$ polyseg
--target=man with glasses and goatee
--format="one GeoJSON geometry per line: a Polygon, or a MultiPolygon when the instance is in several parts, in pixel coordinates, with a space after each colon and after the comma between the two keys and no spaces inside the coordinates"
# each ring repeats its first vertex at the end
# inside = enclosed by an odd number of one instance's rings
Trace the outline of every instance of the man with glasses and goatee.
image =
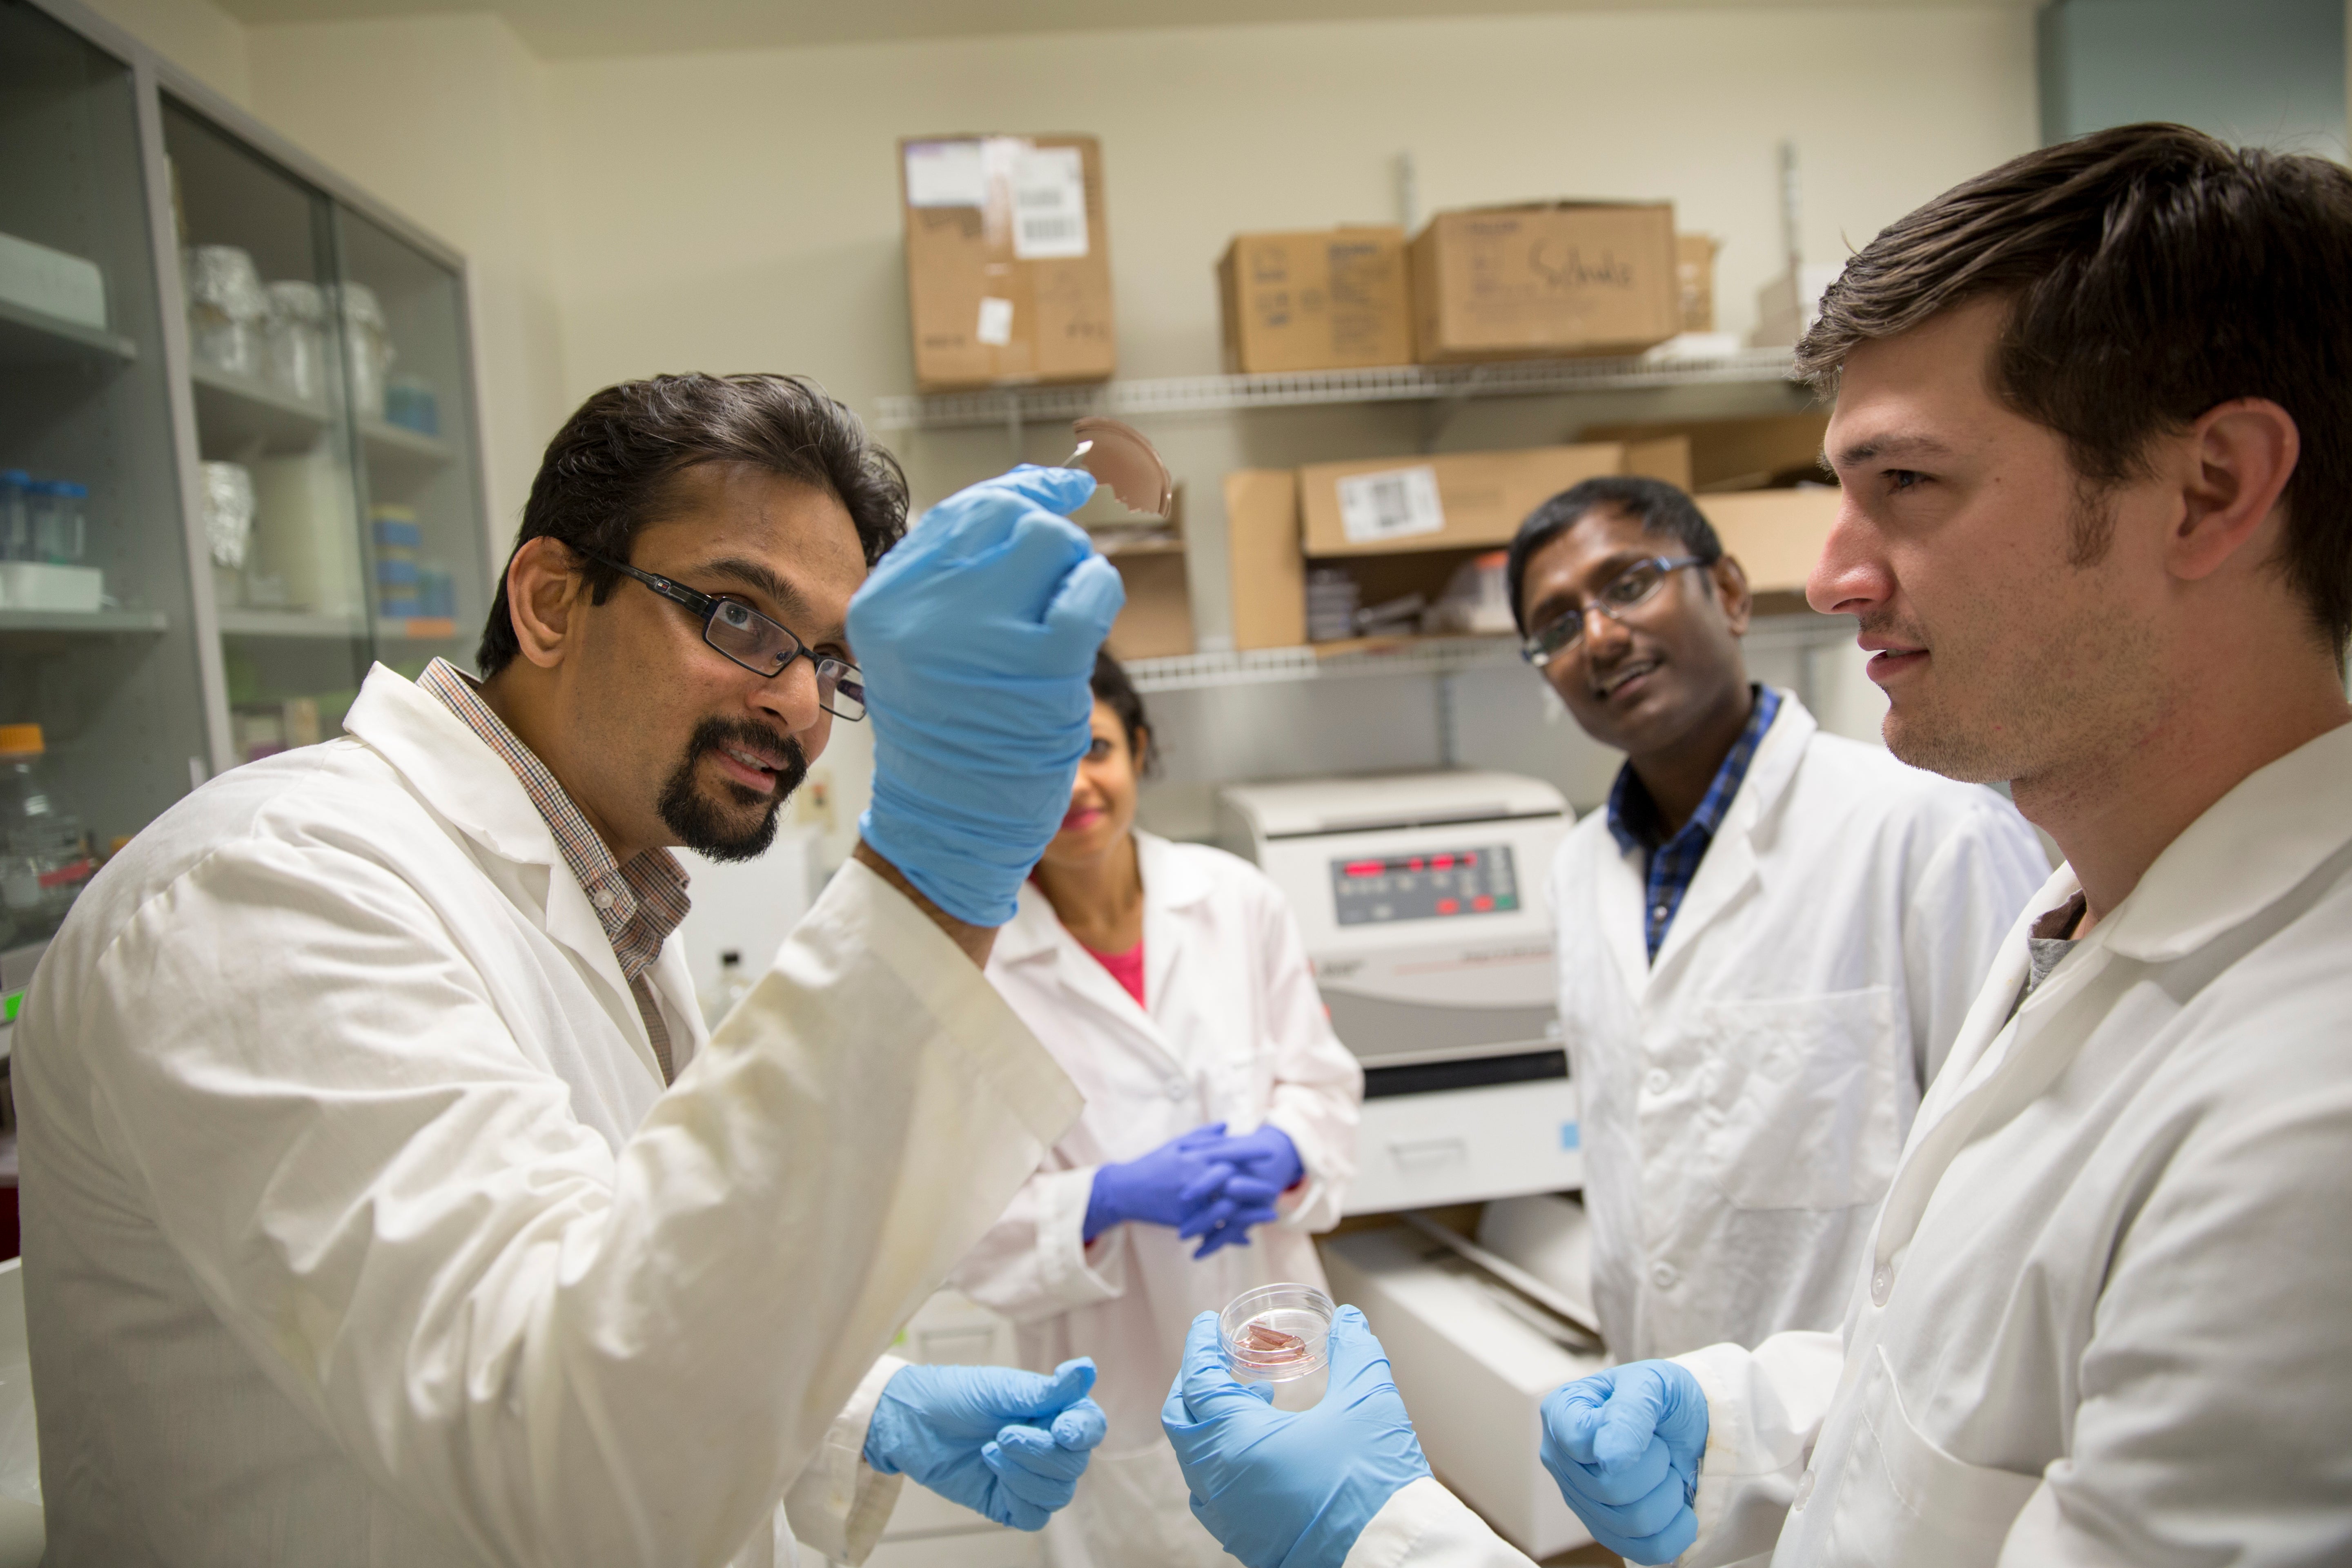
{"type": "Polygon", "coordinates": [[[845,408],[793,377],[674,375],[608,388],[587,400],[550,443],[470,674],[436,658],[413,680],[377,666],[333,741],[227,773],[162,816],[90,883],[37,972],[16,1034],[27,1309],[51,1563],[397,1565],[457,1563],[768,1564],[796,1538],[830,1559],[862,1561],[906,1475],[1000,1521],[1034,1530],[1068,1499],[1104,1424],[1083,1359],[1053,1373],[898,1363],[882,1352],[1077,1115],[1077,1091],[987,984],[981,967],[1028,870],[1058,827],[1088,734],[1090,670],[1121,592],[1067,516],[1095,488],[1087,474],[1026,468],[961,492],[907,531],[904,478],[845,408]],[[841,721],[875,731],[875,794],[857,850],[737,1010],[706,1035],[675,934],[689,892],[669,847],[745,859],[771,842],[779,809],[841,721]]]}

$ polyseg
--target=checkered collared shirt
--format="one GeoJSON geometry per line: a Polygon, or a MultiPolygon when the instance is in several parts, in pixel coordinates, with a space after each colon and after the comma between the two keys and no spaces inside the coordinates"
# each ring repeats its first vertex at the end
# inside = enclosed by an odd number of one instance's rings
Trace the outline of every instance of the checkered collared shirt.
{"type": "Polygon", "coordinates": [[[1654,962],[1715,835],[1781,703],[1779,692],[1761,685],[1752,688],[1755,697],[1750,720],[1725,758],[1695,814],[1678,831],[1660,842],[1661,826],[1654,802],[1629,763],[1620,769],[1606,806],[1609,829],[1623,851],[1646,849],[1645,896],[1645,933],[1648,955],[1654,962]]]}
{"type": "Polygon", "coordinates": [[[416,682],[448,708],[509,765],[550,827],[568,868],[587,894],[627,982],[667,1082],[674,1076],[670,1036],[646,974],[665,942],[688,911],[688,876],[667,849],[649,848],[621,865],[553,774],[481,699],[472,679],[443,658],[434,658],[416,682]]]}

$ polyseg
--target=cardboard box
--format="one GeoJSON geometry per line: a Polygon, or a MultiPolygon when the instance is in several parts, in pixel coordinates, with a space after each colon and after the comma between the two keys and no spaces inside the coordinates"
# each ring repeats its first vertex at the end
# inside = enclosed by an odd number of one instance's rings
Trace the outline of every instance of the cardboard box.
{"type": "Polygon", "coordinates": [[[919,391],[936,392],[1009,384],[1097,381],[1114,374],[1116,361],[1102,173],[1097,139],[1076,135],[914,137],[899,142],[906,256],[916,380],[919,391]]]}
{"type": "Polygon", "coordinates": [[[1827,477],[1819,463],[1829,416],[1826,408],[1785,415],[1727,420],[1609,425],[1584,427],[1578,439],[1643,442],[1681,437],[1688,441],[1691,474],[1684,488],[1698,492],[1784,487],[1803,480],[1821,481],[1827,477]]]}
{"type": "Polygon", "coordinates": [[[1404,364],[1412,362],[1412,310],[1404,232],[1394,226],[1342,227],[1328,231],[1236,235],[1218,262],[1224,367],[1231,374],[1256,374],[1404,364]]]}
{"type": "Polygon", "coordinates": [[[1681,332],[1711,332],[1715,331],[1714,262],[1717,246],[1712,236],[1698,234],[1676,235],[1676,270],[1681,332]]]}
{"type": "Polygon", "coordinates": [[[1234,646],[1241,650],[1297,647],[1306,644],[1306,569],[1299,531],[1299,474],[1291,469],[1245,469],[1228,473],[1223,481],[1228,531],[1227,557],[1234,646]]]}
{"type": "Polygon", "coordinates": [[[1635,449],[1617,441],[1494,452],[1452,453],[1311,465],[1298,470],[1305,554],[1315,558],[1507,545],[1525,518],[1545,500],[1587,478],[1664,468],[1670,482],[1685,471],[1679,441],[1671,438],[1635,449]]]}
{"type": "Polygon", "coordinates": [[[1843,491],[1833,487],[1703,494],[1696,499],[1729,554],[1737,558],[1747,574],[1751,590],[1759,595],[1802,595],[1806,580],[1821,555],[1838,514],[1843,491]]]}
{"type": "Polygon", "coordinates": [[[1675,335],[1682,328],[1672,204],[1633,205],[1562,203],[1440,213],[1415,237],[1411,251],[1416,348],[1422,362],[1636,353],[1675,335]]]}

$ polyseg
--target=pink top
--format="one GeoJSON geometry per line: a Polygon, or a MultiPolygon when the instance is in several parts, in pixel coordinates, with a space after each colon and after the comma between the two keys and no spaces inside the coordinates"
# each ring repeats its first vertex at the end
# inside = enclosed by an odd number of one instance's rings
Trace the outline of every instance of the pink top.
{"type": "Polygon", "coordinates": [[[1145,1006],[1144,974],[1144,945],[1139,940],[1135,946],[1122,953],[1107,953],[1089,948],[1085,948],[1135,1000],[1139,1006],[1145,1006]]]}

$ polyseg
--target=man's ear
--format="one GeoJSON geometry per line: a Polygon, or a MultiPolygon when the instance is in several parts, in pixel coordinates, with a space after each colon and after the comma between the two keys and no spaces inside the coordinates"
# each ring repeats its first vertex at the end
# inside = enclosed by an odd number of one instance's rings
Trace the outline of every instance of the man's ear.
{"type": "Polygon", "coordinates": [[[1735,557],[1726,553],[1707,569],[1711,587],[1724,614],[1729,631],[1736,637],[1744,636],[1748,628],[1753,612],[1753,596],[1743,569],[1735,557]]]}
{"type": "Polygon", "coordinates": [[[2247,398],[2219,405],[2194,422],[2186,437],[2187,463],[2182,517],[2166,542],[2167,567],[2177,577],[2189,581],[2202,580],[2239,555],[2272,516],[2299,458],[2300,437],[2294,417],[2269,399],[2247,398]]]}
{"type": "Polygon", "coordinates": [[[588,587],[569,548],[552,537],[540,536],[525,542],[517,549],[505,575],[505,592],[521,657],[535,666],[550,669],[562,661],[577,611],[587,603],[588,587]]]}

